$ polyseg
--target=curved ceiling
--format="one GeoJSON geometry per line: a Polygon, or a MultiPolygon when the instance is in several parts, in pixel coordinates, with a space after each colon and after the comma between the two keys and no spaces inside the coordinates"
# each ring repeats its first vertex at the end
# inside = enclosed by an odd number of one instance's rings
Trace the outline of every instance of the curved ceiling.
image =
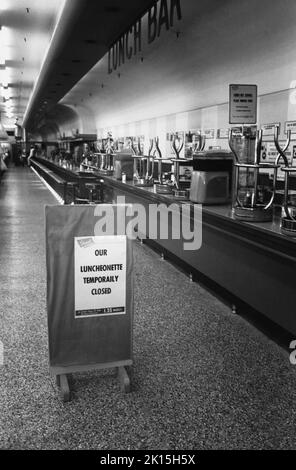
{"type": "Polygon", "coordinates": [[[42,64],[43,57],[46,53],[61,7],[65,4],[63,0],[52,0],[48,2],[37,0],[1,0],[0,5],[0,95],[0,111],[3,124],[8,127],[12,127],[17,116],[21,122],[35,82],[42,64]]]}
{"type": "Polygon", "coordinates": [[[118,37],[132,25],[137,18],[141,17],[156,0],[107,0],[66,0],[64,8],[52,38],[50,46],[24,117],[24,126],[28,130],[36,128],[40,119],[56,105],[60,100],[105,54],[118,37]]]}
{"type": "Polygon", "coordinates": [[[93,66],[124,31],[153,4],[156,0],[52,0],[48,1],[34,0],[1,0],[0,7],[0,98],[0,111],[3,123],[8,127],[13,127],[16,118],[29,130],[34,130],[46,115],[60,100],[93,66]]]}

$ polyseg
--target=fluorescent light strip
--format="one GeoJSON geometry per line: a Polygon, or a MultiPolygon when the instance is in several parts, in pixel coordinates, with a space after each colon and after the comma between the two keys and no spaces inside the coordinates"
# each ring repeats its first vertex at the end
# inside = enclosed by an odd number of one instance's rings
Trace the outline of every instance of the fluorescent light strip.
{"type": "Polygon", "coordinates": [[[64,205],[65,203],[65,202],[57,192],[43,179],[35,169],[30,166],[31,170],[35,173],[42,182],[49,190],[53,195],[59,203],[59,204],[64,205]]]}

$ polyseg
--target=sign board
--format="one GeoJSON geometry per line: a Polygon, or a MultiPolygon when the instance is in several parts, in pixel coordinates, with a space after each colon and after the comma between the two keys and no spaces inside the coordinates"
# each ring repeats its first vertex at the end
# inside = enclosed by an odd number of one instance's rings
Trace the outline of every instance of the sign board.
{"type": "Polygon", "coordinates": [[[229,135],[229,128],[220,128],[219,130],[218,128],[217,134],[217,138],[220,139],[228,139],[229,135]]]}
{"type": "Polygon", "coordinates": [[[231,84],[229,87],[229,124],[256,124],[257,120],[257,85],[249,85],[231,84]]]}
{"type": "Polygon", "coordinates": [[[295,134],[296,132],[296,121],[288,121],[286,122],[285,123],[285,134],[287,134],[287,131],[290,130],[291,130],[291,134],[295,134]]]}
{"type": "MultiPolygon", "coordinates": [[[[262,162],[265,163],[270,163],[274,164],[278,155],[278,152],[273,142],[265,142],[261,156],[262,162]]],[[[281,169],[281,168],[278,169],[277,178],[279,180],[284,180],[285,174],[281,169]]],[[[291,145],[290,145],[287,152],[286,153],[287,157],[291,162],[292,156],[292,150],[291,145]]],[[[264,168],[264,173],[269,173],[270,177],[271,176],[273,175],[273,170],[265,169],[264,168]]],[[[279,143],[282,148],[284,147],[285,143],[284,141],[280,141],[279,143]]],[[[284,161],[280,160],[280,165],[281,163],[283,167],[283,162],[284,161]]]]}
{"type": "Polygon", "coordinates": [[[82,318],[107,315],[126,314],[126,236],[95,236],[93,237],[75,237],[74,242],[75,268],[75,318],[82,318]]]}
{"type": "MultiPolygon", "coordinates": [[[[114,221],[118,220],[117,216],[122,218],[122,210],[129,206],[103,205],[97,206],[92,205],[47,206],[45,210],[46,222],[47,299],[50,370],[54,374],[65,374],[81,370],[109,367],[121,367],[132,365],[133,282],[132,277],[132,242],[124,233],[120,233],[115,221],[113,234],[109,237],[104,233],[98,233],[99,219],[96,209],[100,207],[103,212],[114,214],[114,221]]],[[[120,230],[124,231],[126,224],[121,224],[120,230]]]]}
{"type": "Polygon", "coordinates": [[[276,122],[278,123],[274,123],[262,124],[261,128],[263,131],[263,135],[266,136],[274,136],[274,131],[275,127],[278,127],[279,129],[279,134],[280,132],[280,122],[276,122]]]}
{"type": "Polygon", "coordinates": [[[205,129],[204,132],[205,138],[208,139],[214,139],[215,137],[215,129],[205,129]]]}

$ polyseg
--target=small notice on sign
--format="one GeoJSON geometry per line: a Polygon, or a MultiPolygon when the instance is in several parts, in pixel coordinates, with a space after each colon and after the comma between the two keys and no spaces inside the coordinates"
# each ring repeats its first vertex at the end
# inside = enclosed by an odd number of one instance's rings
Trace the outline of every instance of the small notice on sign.
{"type": "Polygon", "coordinates": [[[247,85],[231,84],[229,88],[229,124],[256,124],[257,120],[257,85],[247,85]]]}
{"type": "Polygon", "coordinates": [[[98,316],[126,314],[126,236],[95,236],[93,237],[74,237],[74,246],[75,260],[74,267],[75,273],[74,277],[75,281],[75,318],[82,318],[98,316]]]}

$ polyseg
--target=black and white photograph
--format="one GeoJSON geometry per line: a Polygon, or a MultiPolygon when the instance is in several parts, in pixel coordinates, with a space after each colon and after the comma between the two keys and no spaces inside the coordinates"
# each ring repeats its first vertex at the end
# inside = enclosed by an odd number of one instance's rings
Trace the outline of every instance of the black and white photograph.
{"type": "Polygon", "coordinates": [[[118,465],[134,469],[143,465],[197,465],[236,460],[267,458],[265,451],[296,451],[296,0],[0,0],[0,453],[5,455],[56,455],[49,451],[73,451],[65,454],[80,464],[118,465]]]}

